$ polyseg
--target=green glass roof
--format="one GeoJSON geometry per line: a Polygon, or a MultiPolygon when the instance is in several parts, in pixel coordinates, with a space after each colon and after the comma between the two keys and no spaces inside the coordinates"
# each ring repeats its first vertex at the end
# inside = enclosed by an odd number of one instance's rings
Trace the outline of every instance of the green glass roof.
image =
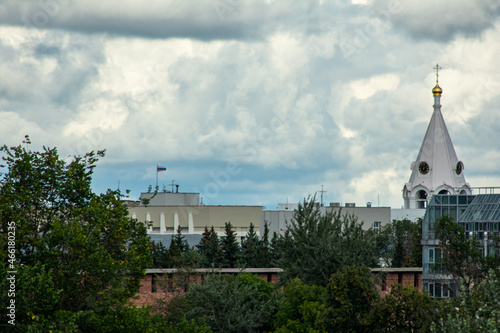
{"type": "Polygon", "coordinates": [[[459,217],[459,222],[500,222],[500,194],[488,194],[484,195],[477,195],[471,203],[463,214],[459,217]]]}

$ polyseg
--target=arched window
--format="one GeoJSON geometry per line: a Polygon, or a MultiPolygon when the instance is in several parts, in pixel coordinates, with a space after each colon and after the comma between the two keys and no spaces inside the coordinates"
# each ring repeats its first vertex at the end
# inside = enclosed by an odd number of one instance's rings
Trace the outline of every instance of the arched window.
{"type": "Polygon", "coordinates": [[[444,189],[438,192],[440,193],[437,194],[444,195],[448,195],[450,194],[448,190],[444,189]]]}
{"type": "Polygon", "coordinates": [[[427,193],[425,190],[421,190],[416,193],[417,204],[417,208],[422,209],[426,207],[427,199],[427,193]]]}

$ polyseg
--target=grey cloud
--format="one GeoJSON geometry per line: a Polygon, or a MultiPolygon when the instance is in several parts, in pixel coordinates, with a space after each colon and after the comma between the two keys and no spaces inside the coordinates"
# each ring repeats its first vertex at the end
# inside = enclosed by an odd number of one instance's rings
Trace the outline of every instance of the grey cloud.
{"type": "Polygon", "coordinates": [[[46,0],[42,1],[20,0],[6,0],[0,11],[0,22],[10,25],[41,29],[56,29],[87,33],[102,33],[119,36],[151,38],[189,38],[201,40],[254,39],[263,39],[272,32],[282,30],[299,31],[308,34],[319,33],[341,23],[350,13],[363,12],[363,8],[341,3],[320,3],[316,1],[294,2],[282,0],[269,3],[262,1],[245,2],[234,0],[204,0],[193,2],[176,0],[166,1],[152,1],[147,3],[130,0],[117,0],[103,1],[91,0],[83,2],[70,0],[46,0]]]}
{"type": "MultiPolygon", "coordinates": [[[[7,0],[0,11],[0,23],[42,29],[56,29],[67,30],[85,33],[105,33],[113,35],[154,38],[188,37],[202,40],[221,39],[235,39],[246,38],[259,35],[264,26],[263,20],[273,14],[261,3],[251,6],[246,5],[241,1],[215,0],[209,0],[193,2],[177,1],[153,1],[147,3],[129,0],[121,1],[91,1],[80,2],[68,0],[53,0],[41,1],[19,0],[7,0]]],[[[274,13],[279,16],[279,11],[274,13]]]]}
{"type": "Polygon", "coordinates": [[[83,95],[90,81],[94,79],[98,73],[97,68],[104,58],[102,52],[102,44],[97,40],[93,40],[80,36],[74,36],[66,41],[61,33],[53,31],[44,36],[32,35],[27,37],[18,48],[0,43],[0,58],[2,62],[0,69],[1,76],[0,81],[0,111],[10,111],[14,112],[24,119],[38,124],[42,129],[51,131],[63,124],[75,114],[78,107],[84,99],[83,95]],[[23,58],[29,61],[18,61],[23,58]]]}
{"type": "Polygon", "coordinates": [[[500,12],[500,3],[496,0],[446,0],[436,1],[432,0],[412,1],[388,0],[376,0],[374,6],[378,10],[386,9],[398,4],[399,8],[399,12],[391,16],[390,20],[396,30],[402,30],[417,39],[432,40],[443,42],[451,40],[460,35],[468,37],[478,37],[485,30],[491,27],[497,19],[500,12]]]}

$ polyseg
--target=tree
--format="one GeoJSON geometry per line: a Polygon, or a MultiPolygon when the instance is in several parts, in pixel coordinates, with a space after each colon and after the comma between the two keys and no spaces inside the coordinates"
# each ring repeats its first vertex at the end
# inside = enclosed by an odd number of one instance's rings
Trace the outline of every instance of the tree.
{"type": "Polygon", "coordinates": [[[327,289],[325,305],[325,309],[319,322],[326,326],[326,330],[330,332],[371,332],[371,323],[369,319],[369,314],[374,303],[378,300],[379,296],[375,288],[370,271],[367,267],[360,267],[346,266],[340,271],[332,275],[329,283],[326,288],[327,289]]]}
{"type": "MultiPolygon", "coordinates": [[[[15,237],[15,262],[12,267],[0,266],[4,277],[7,270],[17,269],[17,281],[28,281],[35,277],[41,284],[35,287],[27,283],[20,283],[16,291],[16,327],[22,331],[37,329],[44,330],[45,324],[32,318],[46,318],[47,322],[56,321],[63,317],[70,317],[79,312],[98,312],[105,308],[115,307],[125,303],[136,293],[146,268],[151,262],[146,226],[128,216],[128,210],[120,200],[121,192],[108,190],[105,194],[95,195],[91,189],[92,172],[99,157],[104,157],[104,151],[87,153],[68,162],[60,158],[55,148],[45,148],[39,153],[28,149],[30,142],[28,136],[25,142],[27,147],[0,147],[7,170],[0,179],[0,226],[3,231],[0,235],[0,254],[3,263],[7,256],[9,227],[14,227],[15,237]],[[38,295],[52,295],[41,300],[38,295]],[[39,272],[33,277],[33,271],[39,272]]],[[[7,300],[4,296],[1,307],[2,321],[6,318],[4,305],[7,300]]]]}
{"type": "Polygon", "coordinates": [[[474,238],[467,239],[464,229],[455,222],[452,217],[444,216],[435,221],[434,228],[436,238],[440,240],[440,246],[443,260],[439,260],[436,264],[453,276],[456,282],[462,283],[465,288],[464,290],[469,293],[473,291],[474,286],[478,286],[486,277],[490,269],[497,269],[500,265],[499,256],[490,256],[484,257],[482,252],[479,248],[480,244],[478,240],[474,238]]]}
{"type": "Polygon", "coordinates": [[[150,241],[150,248],[152,259],[152,263],[151,268],[171,268],[171,260],[170,258],[168,249],[164,246],[162,242],[158,242],[150,241]]]}
{"type": "Polygon", "coordinates": [[[254,225],[251,223],[248,231],[246,237],[242,240],[241,245],[241,262],[244,266],[249,267],[264,267],[259,265],[260,264],[259,255],[263,253],[259,251],[261,247],[261,242],[258,237],[254,229],[254,225]]]}
{"type": "Polygon", "coordinates": [[[303,202],[294,212],[294,216],[287,233],[280,239],[279,244],[281,255],[279,266],[284,269],[281,280],[285,282],[297,277],[312,285],[326,286],[331,275],[347,265],[365,265],[373,267],[378,264],[374,237],[369,233],[364,233],[362,226],[353,215],[342,215],[340,210],[336,212],[328,211],[324,214],[320,212],[313,199],[303,202]]]}
{"type": "Polygon", "coordinates": [[[172,237],[172,242],[175,243],[175,247],[179,249],[180,253],[183,253],[190,249],[188,242],[184,239],[186,238],[182,235],[182,229],[179,224],[177,229],[177,233],[172,237]]]}
{"type": "Polygon", "coordinates": [[[295,278],[284,287],[284,299],[280,302],[278,311],[275,317],[275,325],[277,329],[275,332],[285,333],[286,332],[296,332],[298,333],[307,332],[311,333],[324,331],[324,326],[317,322],[325,308],[325,304],[326,288],[318,286],[308,286],[300,278],[295,278]]]}
{"type": "Polygon", "coordinates": [[[392,288],[390,293],[384,297],[379,299],[375,302],[371,311],[371,326],[373,331],[382,332],[428,332],[433,321],[437,319],[439,306],[439,302],[431,298],[426,294],[421,292],[416,288],[409,285],[403,287],[402,285],[396,283],[392,288]]]}
{"type": "Polygon", "coordinates": [[[222,257],[223,268],[224,267],[234,268],[237,264],[239,260],[240,256],[240,248],[238,243],[236,239],[236,235],[234,231],[230,222],[226,222],[225,225],[225,236],[222,240],[221,245],[223,259],[222,257]]]}
{"type": "Polygon", "coordinates": [[[486,278],[475,289],[473,293],[469,292],[463,284],[461,287],[462,291],[457,299],[449,300],[445,305],[445,310],[440,318],[434,322],[431,332],[455,333],[487,333],[500,332],[500,278],[498,270],[491,270],[486,278]]]}
{"type": "Polygon", "coordinates": [[[275,264],[273,262],[273,251],[272,246],[269,240],[269,226],[266,220],[264,226],[264,232],[258,244],[257,253],[257,262],[255,267],[275,267],[275,264]]]}
{"type": "Polygon", "coordinates": [[[183,266],[186,264],[185,260],[188,259],[186,256],[190,249],[187,242],[182,234],[182,230],[180,226],[178,226],[177,233],[172,237],[169,249],[170,267],[174,268],[183,266]]]}
{"type": "Polygon", "coordinates": [[[422,235],[421,232],[421,218],[417,222],[413,222],[407,219],[401,220],[394,220],[390,223],[385,225],[378,231],[371,229],[369,232],[374,234],[376,245],[376,250],[382,264],[389,267],[421,267],[422,263],[422,248],[420,244],[422,235]]]}
{"type": "Polygon", "coordinates": [[[273,286],[252,274],[248,273],[242,273],[237,276],[223,275],[210,275],[200,284],[192,284],[185,296],[184,300],[187,304],[181,305],[185,310],[185,319],[192,321],[203,317],[212,330],[219,332],[253,332],[270,331],[272,327],[272,320],[277,308],[276,299],[273,286]]]}
{"type": "Polygon", "coordinates": [[[222,251],[220,242],[217,234],[212,226],[211,228],[205,227],[205,230],[199,244],[195,245],[197,250],[200,258],[200,263],[201,267],[222,267],[222,251]]]}

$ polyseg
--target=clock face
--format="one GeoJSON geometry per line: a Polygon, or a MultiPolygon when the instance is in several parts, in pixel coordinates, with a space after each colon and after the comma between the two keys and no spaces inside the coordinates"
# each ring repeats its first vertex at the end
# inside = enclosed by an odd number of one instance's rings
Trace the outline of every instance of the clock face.
{"type": "Polygon", "coordinates": [[[460,160],[459,162],[457,162],[455,170],[456,174],[459,175],[461,174],[464,168],[463,164],[460,160]]]}
{"type": "Polygon", "coordinates": [[[418,171],[423,175],[427,174],[429,172],[430,168],[427,162],[420,162],[418,166],[418,171]]]}

